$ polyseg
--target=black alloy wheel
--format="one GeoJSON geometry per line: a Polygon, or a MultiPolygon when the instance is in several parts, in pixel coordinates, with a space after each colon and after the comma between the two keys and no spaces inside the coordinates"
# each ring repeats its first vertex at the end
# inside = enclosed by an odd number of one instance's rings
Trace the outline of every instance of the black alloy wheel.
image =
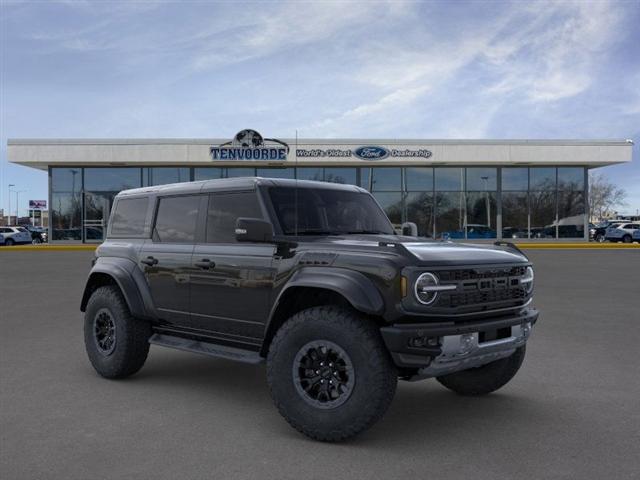
{"type": "Polygon", "coordinates": [[[98,350],[102,355],[107,356],[111,355],[115,349],[116,345],[116,325],[110,311],[105,308],[101,308],[96,314],[94,318],[94,340],[98,350]]]}
{"type": "Polygon", "coordinates": [[[328,340],[319,340],[307,343],[300,349],[295,358],[293,368],[294,384],[299,395],[309,404],[320,409],[330,409],[340,406],[349,398],[355,384],[355,373],[351,359],[345,351],[338,345],[328,340]]]}

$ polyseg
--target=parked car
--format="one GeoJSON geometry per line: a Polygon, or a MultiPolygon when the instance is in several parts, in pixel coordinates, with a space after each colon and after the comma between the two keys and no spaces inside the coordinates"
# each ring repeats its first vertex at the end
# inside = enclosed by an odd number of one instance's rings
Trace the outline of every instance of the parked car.
{"type": "Polygon", "coordinates": [[[0,227],[0,233],[4,238],[4,245],[8,246],[31,243],[31,236],[29,232],[22,227],[10,226],[0,227]]]}
{"type": "Polygon", "coordinates": [[[590,231],[590,237],[595,241],[601,243],[605,241],[606,234],[607,228],[617,226],[624,223],[628,223],[628,221],[622,220],[610,220],[599,223],[590,231]]]}
{"type": "Polygon", "coordinates": [[[382,417],[393,399],[398,378],[405,380],[435,379],[447,388],[462,395],[487,395],[511,381],[524,360],[525,346],[539,314],[532,304],[534,274],[531,262],[512,243],[476,246],[418,239],[396,234],[389,219],[370,193],[357,186],[281,179],[237,178],[169,185],[124,191],[115,198],[105,242],[99,246],[79,306],[84,315],[84,341],[89,360],[100,376],[120,379],[134,374],[143,367],[151,344],[254,364],[266,363],[267,382],[276,407],[292,426],[311,438],[324,441],[340,441],[364,431],[382,417]]]}
{"type": "Polygon", "coordinates": [[[634,232],[640,229],[640,223],[633,223],[625,223],[607,228],[605,238],[608,241],[621,241],[625,243],[632,243],[632,236],[634,232]]]}
{"type": "Polygon", "coordinates": [[[31,235],[32,241],[33,244],[37,244],[46,243],[48,240],[48,233],[46,229],[42,227],[40,227],[29,225],[23,225],[22,227],[26,229],[31,235]]]}
{"type": "MultiPolygon", "coordinates": [[[[496,231],[485,225],[477,224],[468,224],[466,227],[467,234],[466,239],[489,239],[496,238],[496,231]]],[[[464,239],[465,235],[464,230],[452,230],[454,231],[443,232],[441,236],[445,239],[464,239]]]]}

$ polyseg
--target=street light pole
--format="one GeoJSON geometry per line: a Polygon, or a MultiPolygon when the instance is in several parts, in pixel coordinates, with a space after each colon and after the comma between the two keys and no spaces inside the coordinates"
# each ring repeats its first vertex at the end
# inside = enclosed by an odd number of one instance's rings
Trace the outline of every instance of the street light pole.
{"type": "Polygon", "coordinates": [[[16,186],[13,184],[9,184],[8,187],[9,202],[8,211],[8,216],[7,214],[8,221],[7,225],[11,225],[11,187],[12,187],[16,186]]]}
{"type": "Polygon", "coordinates": [[[27,191],[25,190],[18,190],[20,191],[15,191],[16,195],[16,215],[15,224],[18,225],[19,205],[19,194],[27,191]]]}

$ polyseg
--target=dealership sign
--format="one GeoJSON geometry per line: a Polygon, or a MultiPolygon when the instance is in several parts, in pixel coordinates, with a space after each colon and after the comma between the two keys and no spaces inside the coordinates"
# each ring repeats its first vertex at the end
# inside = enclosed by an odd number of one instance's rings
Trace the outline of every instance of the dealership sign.
{"type": "Polygon", "coordinates": [[[432,152],[427,149],[411,149],[407,148],[403,149],[390,148],[374,145],[367,145],[349,149],[334,148],[322,149],[310,149],[300,148],[296,149],[296,155],[300,158],[324,158],[338,157],[345,158],[354,157],[364,160],[380,160],[388,158],[431,158],[432,152]]]}
{"type": "Polygon", "coordinates": [[[29,200],[29,209],[43,210],[47,208],[47,201],[45,200],[29,200]]]}
{"type": "Polygon", "coordinates": [[[232,141],[216,146],[212,146],[210,150],[211,156],[213,160],[255,160],[282,161],[286,160],[289,152],[289,146],[284,142],[275,139],[263,138],[257,131],[249,129],[245,129],[236,134],[232,141]]]}

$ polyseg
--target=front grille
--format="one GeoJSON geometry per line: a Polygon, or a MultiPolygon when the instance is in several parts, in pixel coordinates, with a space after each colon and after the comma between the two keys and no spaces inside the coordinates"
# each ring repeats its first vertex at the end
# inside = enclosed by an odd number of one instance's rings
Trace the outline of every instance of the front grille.
{"type": "Polygon", "coordinates": [[[510,266],[489,268],[443,270],[436,272],[441,284],[456,284],[457,289],[453,291],[440,293],[434,307],[446,310],[480,311],[508,306],[517,306],[525,303],[528,297],[525,287],[519,280],[525,275],[527,266],[510,266]]]}

